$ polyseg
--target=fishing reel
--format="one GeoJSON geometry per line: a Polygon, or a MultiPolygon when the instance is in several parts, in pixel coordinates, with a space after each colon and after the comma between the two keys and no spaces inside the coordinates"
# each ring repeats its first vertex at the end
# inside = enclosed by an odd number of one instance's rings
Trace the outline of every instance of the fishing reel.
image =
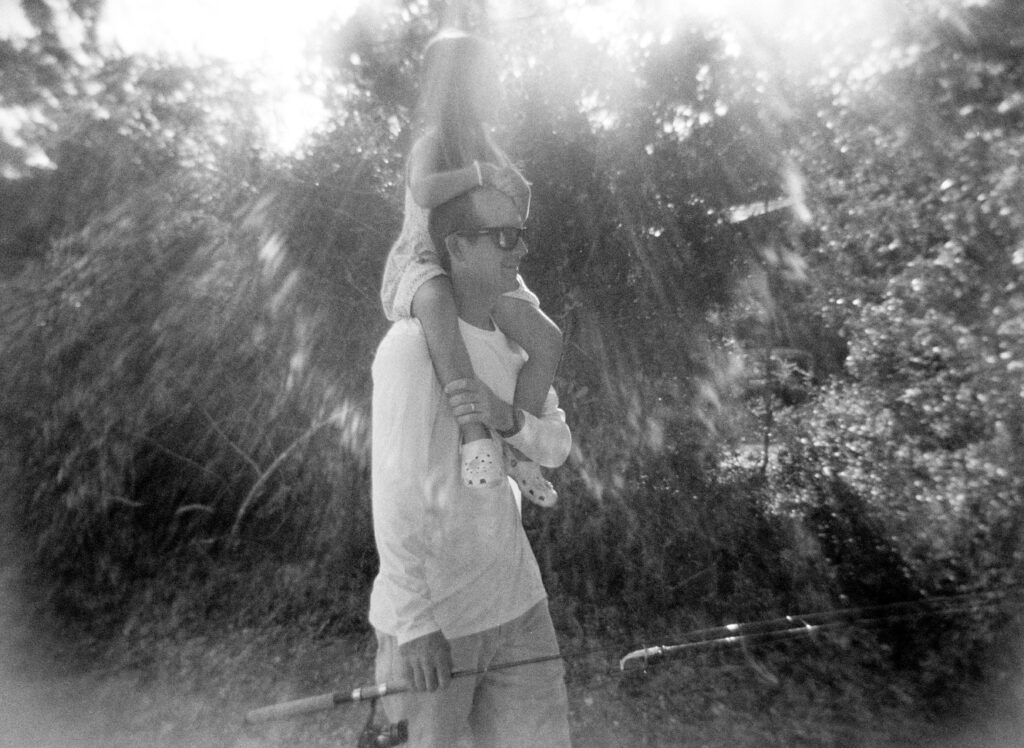
{"type": "Polygon", "coordinates": [[[379,725],[375,722],[377,699],[375,698],[370,701],[370,713],[358,740],[357,748],[389,748],[405,744],[408,739],[408,725],[406,719],[396,723],[379,725]]]}

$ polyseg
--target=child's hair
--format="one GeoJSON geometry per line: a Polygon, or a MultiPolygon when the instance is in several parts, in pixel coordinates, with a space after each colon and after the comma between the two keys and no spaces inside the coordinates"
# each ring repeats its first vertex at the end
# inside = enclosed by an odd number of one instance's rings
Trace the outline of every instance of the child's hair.
{"type": "Polygon", "coordinates": [[[461,194],[431,209],[428,221],[430,237],[438,254],[442,268],[447,272],[451,273],[450,257],[445,241],[446,237],[455,231],[482,228],[477,215],[473,198],[473,194],[478,188],[461,194]]]}
{"type": "MultiPolygon", "coordinates": [[[[424,85],[420,108],[420,125],[423,130],[434,129],[439,140],[438,169],[444,171],[463,167],[475,160],[493,160],[495,147],[489,141],[475,103],[480,94],[477,87],[485,84],[482,75],[495,70],[494,52],[483,39],[458,30],[444,30],[435,35],[426,46],[423,59],[424,85]]],[[[499,95],[496,89],[497,77],[494,73],[495,85],[494,96],[499,95]]]]}

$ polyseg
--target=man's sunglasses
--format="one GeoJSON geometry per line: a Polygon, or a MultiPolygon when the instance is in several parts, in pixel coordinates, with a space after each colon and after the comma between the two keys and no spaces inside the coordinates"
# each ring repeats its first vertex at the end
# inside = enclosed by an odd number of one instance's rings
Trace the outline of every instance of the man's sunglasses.
{"type": "Polygon", "coordinates": [[[524,242],[529,234],[526,227],[506,227],[489,227],[476,230],[456,231],[452,235],[467,237],[489,236],[496,246],[505,251],[514,250],[521,238],[524,242]]]}

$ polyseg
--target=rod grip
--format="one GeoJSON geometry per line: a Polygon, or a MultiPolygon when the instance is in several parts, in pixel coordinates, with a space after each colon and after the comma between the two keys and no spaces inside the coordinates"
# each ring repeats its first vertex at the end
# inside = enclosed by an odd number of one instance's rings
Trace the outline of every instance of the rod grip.
{"type": "Polygon", "coordinates": [[[378,684],[356,688],[351,691],[339,691],[312,696],[255,709],[248,712],[245,717],[245,722],[249,724],[293,717],[302,714],[331,709],[343,703],[353,703],[382,697],[390,693],[402,693],[410,690],[410,685],[401,682],[394,685],[378,684]]]}
{"type": "Polygon", "coordinates": [[[333,692],[309,697],[253,709],[246,714],[244,722],[251,724],[293,717],[298,715],[335,708],[338,702],[333,692]]]}

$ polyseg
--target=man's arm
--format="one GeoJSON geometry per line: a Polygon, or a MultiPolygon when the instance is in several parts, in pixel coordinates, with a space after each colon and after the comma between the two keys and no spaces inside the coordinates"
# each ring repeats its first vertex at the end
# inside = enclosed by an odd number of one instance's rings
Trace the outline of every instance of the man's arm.
{"type": "Polygon", "coordinates": [[[380,346],[373,362],[372,443],[372,495],[375,537],[380,561],[380,572],[387,580],[388,600],[398,621],[396,636],[405,679],[417,691],[432,691],[448,686],[452,666],[449,645],[432,616],[430,592],[425,580],[424,559],[430,551],[425,538],[427,507],[426,478],[429,465],[428,450],[440,396],[425,341],[414,322],[408,322],[404,333],[390,332],[380,346]]]}
{"type": "Polygon", "coordinates": [[[404,328],[393,328],[379,346],[373,365],[372,438],[372,498],[375,539],[380,560],[380,573],[386,582],[386,601],[393,616],[398,621],[396,630],[388,632],[396,636],[399,646],[440,629],[433,618],[430,592],[425,579],[425,560],[432,551],[427,543],[427,498],[425,490],[430,439],[440,399],[440,393],[423,337],[416,322],[397,323],[404,328]]]}
{"type": "Polygon", "coordinates": [[[528,412],[520,409],[516,410],[517,420],[513,427],[519,426],[518,430],[504,436],[506,442],[527,457],[545,467],[552,468],[558,467],[564,463],[570,453],[572,442],[571,433],[565,419],[565,413],[559,406],[557,394],[553,388],[549,388],[540,418],[528,412]]]}
{"type": "Polygon", "coordinates": [[[544,467],[557,467],[564,463],[571,449],[571,434],[554,389],[550,387],[539,417],[512,406],[497,397],[491,389],[477,378],[453,381],[443,390],[459,425],[479,422],[501,433],[507,443],[544,467]]]}

